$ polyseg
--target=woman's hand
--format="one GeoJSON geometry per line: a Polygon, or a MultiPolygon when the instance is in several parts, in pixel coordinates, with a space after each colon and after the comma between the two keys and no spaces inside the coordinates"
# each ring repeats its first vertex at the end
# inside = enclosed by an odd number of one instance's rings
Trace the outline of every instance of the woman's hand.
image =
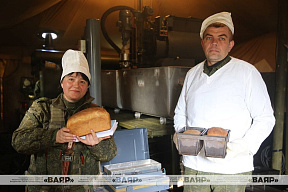
{"type": "Polygon", "coordinates": [[[59,129],[56,134],[56,143],[63,143],[72,142],[76,141],[76,136],[70,133],[70,129],[69,129],[65,127],[64,127],[60,129],[59,129]]]}
{"type": "Polygon", "coordinates": [[[96,134],[92,129],[91,132],[91,133],[85,136],[85,139],[83,139],[78,136],[77,137],[78,140],[83,143],[87,145],[93,146],[96,145],[102,141],[102,140],[110,138],[110,136],[109,136],[98,138],[96,134]]]}

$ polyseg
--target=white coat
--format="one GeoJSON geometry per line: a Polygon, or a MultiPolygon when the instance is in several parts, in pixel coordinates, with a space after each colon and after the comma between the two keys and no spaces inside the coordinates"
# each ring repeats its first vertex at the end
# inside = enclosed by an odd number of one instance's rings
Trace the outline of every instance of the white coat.
{"type": "Polygon", "coordinates": [[[205,128],[216,127],[220,127],[230,130],[230,142],[240,143],[240,147],[249,149],[239,152],[235,150],[232,152],[227,151],[227,156],[223,159],[206,157],[203,148],[198,156],[193,156],[183,155],[183,162],[184,166],[200,171],[228,174],[233,174],[245,172],[253,170],[253,156],[257,151],[262,143],[270,134],[275,124],[275,120],[270,100],[265,83],[260,74],[254,66],[244,61],[234,58],[232,58],[228,63],[209,76],[203,72],[204,62],[201,63],[189,70],[185,78],[184,84],[175,110],[174,125],[176,131],[186,126],[191,127],[201,127],[205,128]]]}

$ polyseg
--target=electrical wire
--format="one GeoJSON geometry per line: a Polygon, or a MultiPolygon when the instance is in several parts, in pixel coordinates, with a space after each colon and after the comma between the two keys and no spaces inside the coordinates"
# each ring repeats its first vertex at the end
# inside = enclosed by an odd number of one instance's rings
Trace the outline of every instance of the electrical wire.
{"type": "MultiPolygon", "coordinates": [[[[261,152],[260,157],[261,162],[263,166],[263,167],[268,168],[270,168],[270,163],[272,162],[271,151],[271,146],[270,145],[266,146],[261,152]]],[[[285,170],[285,156],[282,152],[282,158],[281,173],[283,174],[285,170]]]]}

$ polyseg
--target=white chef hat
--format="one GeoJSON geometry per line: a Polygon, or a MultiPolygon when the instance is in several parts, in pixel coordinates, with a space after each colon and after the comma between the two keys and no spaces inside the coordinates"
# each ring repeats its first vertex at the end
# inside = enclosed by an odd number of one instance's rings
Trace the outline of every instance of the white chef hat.
{"type": "Polygon", "coordinates": [[[231,15],[231,13],[227,12],[219,12],[221,13],[217,13],[211,16],[210,16],[204,20],[201,27],[200,34],[201,39],[203,39],[203,34],[208,26],[214,23],[220,23],[225,24],[231,31],[233,35],[234,33],[234,27],[231,15]]]}
{"type": "Polygon", "coordinates": [[[69,49],[64,54],[62,58],[62,69],[63,69],[60,81],[61,82],[66,75],[71,73],[74,72],[80,72],[86,75],[90,81],[91,76],[89,70],[89,66],[86,58],[82,52],[69,49]]]}

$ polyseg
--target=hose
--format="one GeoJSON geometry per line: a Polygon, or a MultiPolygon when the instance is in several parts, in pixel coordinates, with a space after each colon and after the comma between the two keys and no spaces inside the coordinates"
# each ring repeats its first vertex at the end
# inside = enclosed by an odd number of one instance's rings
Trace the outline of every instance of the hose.
{"type": "Polygon", "coordinates": [[[106,29],[105,25],[106,19],[110,13],[111,14],[113,12],[121,10],[129,10],[133,12],[133,11],[137,11],[136,10],[130,7],[126,6],[116,6],[114,7],[113,7],[104,12],[104,13],[101,18],[101,29],[104,37],[107,41],[119,54],[121,53],[121,49],[115,44],[109,36],[106,29]]]}

